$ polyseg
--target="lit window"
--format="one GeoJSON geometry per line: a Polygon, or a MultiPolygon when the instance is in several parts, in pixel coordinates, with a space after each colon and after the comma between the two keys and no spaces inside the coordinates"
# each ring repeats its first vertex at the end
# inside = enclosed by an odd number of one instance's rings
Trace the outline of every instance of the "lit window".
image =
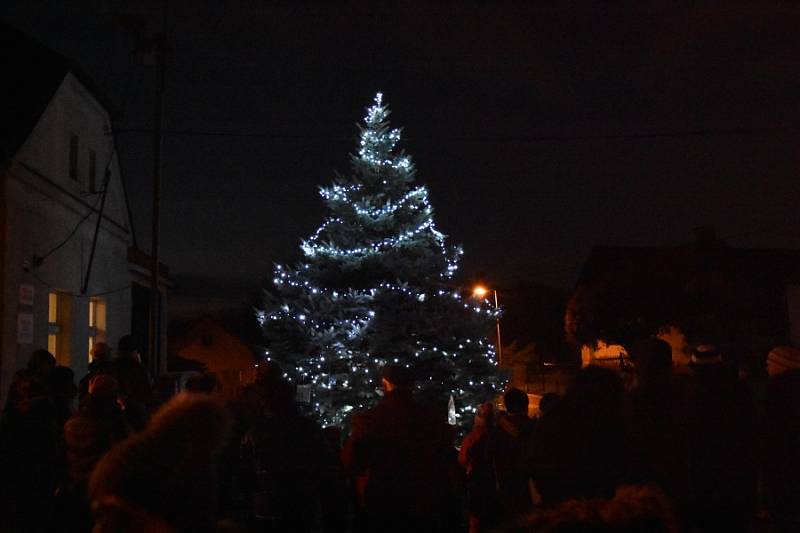
{"type": "Polygon", "coordinates": [[[57,356],[58,348],[58,336],[59,332],[58,315],[58,294],[52,291],[49,295],[48,320],[48,351],[55,356],[57,356]]]}
{"type": "Polygon", "coordinates": [[[104,300],[99,298],[92,298],[89,302],[89,316],[88,320],[89,332],[88,347],[90,355],[93,347],[96,342],[105,342],[106,324],[106,305],[104,300]]]}
{"type": "Polygon", "coordinates": [[[71,361],[70,333],[71,329],[70,323],[72,299],[70,294],[65,292],[50,292],[48,296],[48,349],[55,357],[58,364],[61,365],[69,366],[71,361]]]}

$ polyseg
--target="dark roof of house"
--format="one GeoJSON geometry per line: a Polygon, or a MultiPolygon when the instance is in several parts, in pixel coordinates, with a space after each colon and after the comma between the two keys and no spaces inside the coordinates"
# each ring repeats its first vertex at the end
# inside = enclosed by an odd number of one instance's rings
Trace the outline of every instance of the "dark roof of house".
{"type": "Polygon", "coordinates": [[[504,346],[516,342],[519,347],[535,342],[539,348],[550,348],[553,343],[563,340],[563,323],[564,307],[569,297],[567,290],[531,282],[524,282],[499,289],[499,304],[503,311],[501,319],[501,335],[504,346]]]}
{"type": "Polygon", "coordinates": [[[731,247],[722,241],[713,238],[676,246],[628,247],[603,246],[594,248],[584,265],[577,286],[611,295],[624,302],[630,313],[654,312],[657,307],[663,312],[668,309],[678,317],[699,316],[725,316],[727,320],[740,323],[741,327],[767,332],[785,329],[787,317],[785,298],[787,286],[800,283],[800,249],[755,249],[731,247]]]}
{"type": "Polygon", "coordinates": [[[102,105],[111,113],[112,109],[109,101],[87,76],[67,58],[50,49],[2,20],[0,20],[0,64],[4,70],[0,87],[0,167],[4,167],[16,153],[33,130],[67,73],[72,72],[102,105]]]}
{"type": "Polygon", "coordinates": [[[673,322],[678,323],[694,336],[723,339],[736,337],[740,345],[760,354],[768,343],[785,342],[789,334],[789,318],[786,305],[786,286],[800,283],[800,249],[759,249],[735,248],[714,237],[686,245],[641,247],[599,246],[594,248],[585,262],[568,310],[572,309],[571,327],[580,340],[599,334],[620,338],[641,333],[651,327],[673,322]],[[752,344],[764,341],[765,346],[752,344]]]}
{"type": "Polygon", "coordinates": [[[642,282],[689,283],[698,275],[718,273],[737,279],[746,279],[750,281],[785,285],[800,282],[800,249],[764,249],[734,248],[719,240],[710,242],[671,246],[634,247],[614,246],[598,246],[593,248],[580,273],[578,285],[621,282],[627,284],[635,284],[642,282]]]}
{"type": "Polygon", "coordinates": [[[225,318],[205,314],[196,318],[185,320],[175,320],[170,323],[170,339],[172,346],[170,346],[170,351],[177,353],[194,341],[214,332],[215,331],[220,332],[228,336],[243,347],[249,351],[255,356],[256,353],[252,345],[229,324],[226,324],[225,318]]]}

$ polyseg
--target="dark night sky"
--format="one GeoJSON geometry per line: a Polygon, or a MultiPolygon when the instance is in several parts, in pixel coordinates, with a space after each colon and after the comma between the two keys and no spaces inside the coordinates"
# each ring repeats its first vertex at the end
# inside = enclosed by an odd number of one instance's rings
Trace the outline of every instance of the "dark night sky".
{"type": "MultiPolygon", "coordinates": [[[[220,294],[233,305],[269,271],[272,263],[296,260],[299,240],[313,233],[324,214],[315,188],[348,169],[347,154],[355,147],[355,124],[377,90],[382,90],[406,136],[405,148],[415,158],[419,181],[429,185],[439,229],[465,246],[464,274],[485,271],[501,285],[529,279],[569,288],[592,245],[675,244],[691,240],[693,226],[714,225],[720,237],[737,246],[800,247],[800,127],[800,4],[764,1],[693,4],[693,8],[662,8],[666,2],[630,2],[628,8],[590,2],[385,2],[391,7],[371,8],[367,2],[170,1],[168,62],[165,114],[165,140],[162,255],[178,282],[179,304],[192,294],[213,303],[220,294]]],[[[119,28],[119,15],[141,16],[147,35],[160,29],[160,2],[122,1],[110,2],[3,1],[0,16],[77,62],[123,111],[118,142],[141,248],[149,248],[153,68],[131,62],[134,35],[119,28]]]]}

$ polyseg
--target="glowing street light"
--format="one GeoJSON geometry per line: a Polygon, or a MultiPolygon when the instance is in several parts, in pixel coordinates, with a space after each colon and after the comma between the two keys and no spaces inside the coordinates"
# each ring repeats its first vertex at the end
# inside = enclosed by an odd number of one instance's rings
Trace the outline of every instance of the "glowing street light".
{"type": "Polygon", "coordinates": [[[473,296],[477,298],[485,298],[489,292],[489,290],[485,287],[481,285],[478,285],[474,287],[473,292],[473,296]]]}
{"type": "MultiPolygon", "coordinates": [[[[495,311],[499,310],[499,307],[497,291],[493,289],[491,290],[482,285],[476,285],[473,289],[473,297],[481,299],[485,299],[491,291],[493,293],[494,299],[495,311]]],[[[498,363],[502,364],[502,348],[499,314],[496,319],[496,343],[498,359],[498,363]]]]}

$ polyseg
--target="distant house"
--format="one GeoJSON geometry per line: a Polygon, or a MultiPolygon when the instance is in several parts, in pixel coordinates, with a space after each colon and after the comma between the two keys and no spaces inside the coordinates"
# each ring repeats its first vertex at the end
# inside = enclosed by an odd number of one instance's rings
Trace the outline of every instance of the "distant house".
{"type": "Polygon", "coordinates": [[[561,389],[553,383],[558,380],[569,362],[567,356],[569,350],[564,338],[563,327],[564,310],[569,294],[567,290],[529,282],[523,282],[498,289],[498,300],[503,312],[500,321],[503,360],[499,364],[511,371],[510,380],[511,385],[531,392],[542,393],[561,389]]]}
{"type": "Polygon", "coordinates": [[[4,292],[0,304],[0,346],[2,350],[0,369],[0,394],[5,394],[15,371],[24,366],[32,349],[47,348],[55,355],[59,364],[70,366],[78,378],[86,372],[89,351],[94,342],[104,341],[115,347],[120,336],[134,332],[146,343],[147,330],[137,331],[137,318],[147,314],[147,281],[132,278],[141,274],[141,252],[136,253],[135,240],[111,124],[111,107],[92,83],[63,57],[0,22],[0,56],[5,74],[0,89],[0,278],[4,292]]]}
{"type": "Polygon", "coordinates": [[[688,341],[712,341],[721,345],[728,355],[740,361],[758,366],[772,347],[779,345],[800,342],[800,313],[797,308],[800,303],[800,250],[733,248],[717,238],[711,228],[698,229],[696,242],[687,245],[640,247],[596,247],[590,252],[567,308],[565,324],[568,335],[581,347],[584,364],[605,359],[623,361],[624,347],[644,336],[658,334],[673,346],[673,359],[684,362],[688,356],[688,341]]]}
{"type": "Polygon", "coordinates": [[[179,360],[200,363],[207,372],[215,374],[222,384],[222,393],[228,397],[232,397],[239,385],[252,382],[255,377],[255,371],[256,355],[246,342],[226,328],[222,323],[210,317],[203,317],[188,325],[182,335],[172,340],[174,347],[171,351],[179,360]]]}

